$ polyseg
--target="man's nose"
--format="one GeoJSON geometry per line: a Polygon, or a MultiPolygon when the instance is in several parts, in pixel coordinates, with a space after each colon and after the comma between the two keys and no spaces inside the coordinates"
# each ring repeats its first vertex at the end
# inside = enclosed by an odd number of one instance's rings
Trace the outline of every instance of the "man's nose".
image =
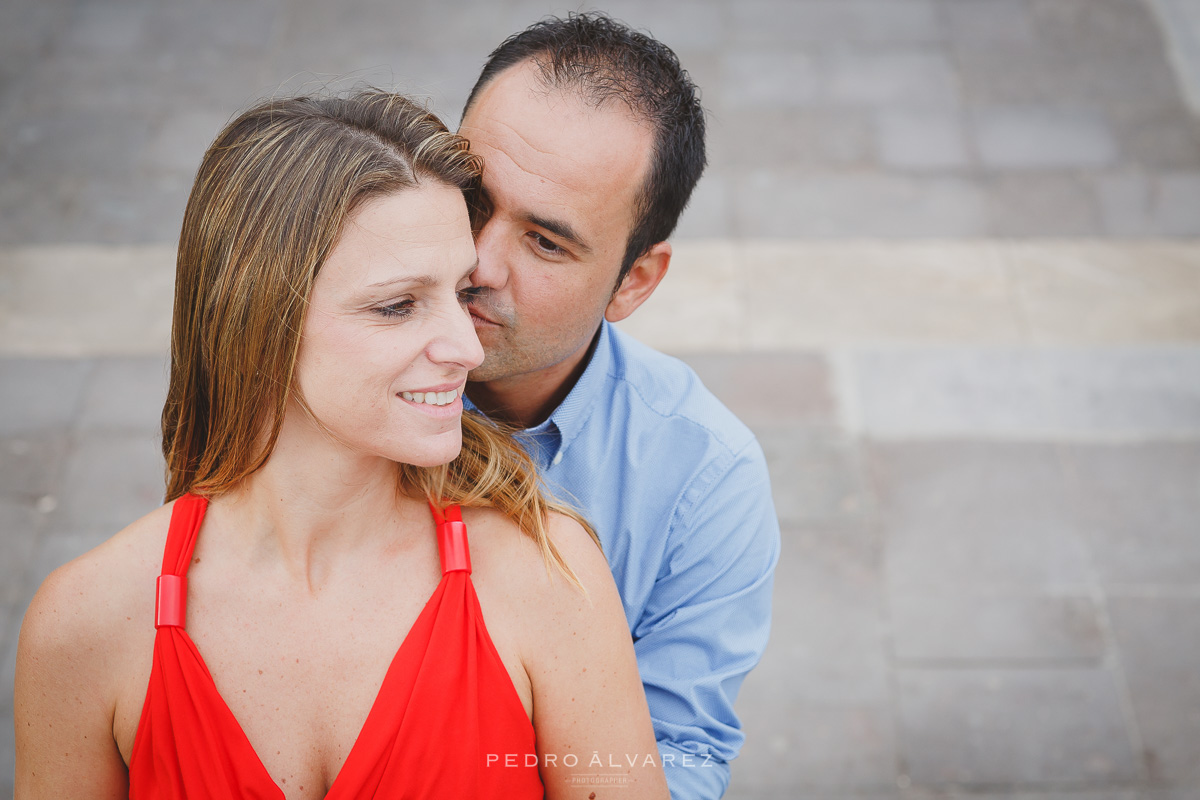
{"type": "Polygon", "coordinates": [[[500,223],[494,219],[488,219],[476,235],[475,241],[479,264],[471,276],[471,281],[474,286],[497,290],[506,286],[509,275],[507,260],[508,256],[500,223]]]}

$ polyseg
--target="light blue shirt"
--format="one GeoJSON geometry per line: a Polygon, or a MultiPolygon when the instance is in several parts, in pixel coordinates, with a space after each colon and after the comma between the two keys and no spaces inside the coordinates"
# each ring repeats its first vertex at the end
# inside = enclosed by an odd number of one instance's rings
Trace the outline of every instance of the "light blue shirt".
{"type": "Polygon", "coordinates": [[[545,422],[518,435],[542,468],[548,491],[580,510],[597,531],[621,595],[672,797],[677,800],[721,797],[729,781],[729,761],[737,755],[744,738],[732,706],[743,679],[759,660],[768,639],[773,571],[779,555],[780,537],[764,456],[752,433],[704,387],[694,372],[681,361],[652,350],[603,321],[591,359],[574,388],[545,422]]]}

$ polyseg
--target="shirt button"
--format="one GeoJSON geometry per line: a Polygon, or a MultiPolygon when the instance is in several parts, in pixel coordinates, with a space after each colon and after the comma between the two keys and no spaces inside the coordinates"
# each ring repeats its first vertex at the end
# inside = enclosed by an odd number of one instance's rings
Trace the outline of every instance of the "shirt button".
{"type": "Polygon", "coordinates": [[[563,455],[562,451],[560,449],[555,455],[551,461],[551,466],[558,465],[562,461],[563,455]]]}

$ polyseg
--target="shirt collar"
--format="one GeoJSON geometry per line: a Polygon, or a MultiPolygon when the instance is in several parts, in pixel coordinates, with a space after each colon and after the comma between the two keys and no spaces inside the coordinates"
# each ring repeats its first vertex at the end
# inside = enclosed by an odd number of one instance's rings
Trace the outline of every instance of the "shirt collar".
{"type": "Polygon", "coordinates": [[[607,320],[602,320],[596,342],[587,365],[572,389],[547,420],[556,426],[561,436],[560,451],[566,449],[581,431],[602,391],[613,361],[610,325],[607,320]]]}
{"type": "MultiPolygon", "coordinates": [[[[556,460],[582,429],[600,395],[613,358],[610,324],[607,320],[602,320],[596,341],[587,366],[567,396],[543,423],[517,433],[518,438],[523,434],[539,443],[539,452],[544,468],[556,460]]],[[[480,411],[464,394],[464,404],[469,410],[480,411]]]]}

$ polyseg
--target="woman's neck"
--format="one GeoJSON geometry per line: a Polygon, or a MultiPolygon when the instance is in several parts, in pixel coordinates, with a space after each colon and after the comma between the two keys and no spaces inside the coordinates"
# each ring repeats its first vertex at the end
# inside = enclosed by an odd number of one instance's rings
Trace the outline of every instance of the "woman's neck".
{"type": "Polygon", "coordinates": [[[268,462],[220,500],[218,514],[229,522],[246,548],[243,556],[254,562],[281,564],[290,579],[307,583],[309,590],[315,594],[344,563],[356,561],[355,555],[371,557],[381,547],[403,545],[397,534],[418,521],[419,505],[398,493],[396,464],[382,457],[354,452],[294,413],[289,413],[268,462]]]}

